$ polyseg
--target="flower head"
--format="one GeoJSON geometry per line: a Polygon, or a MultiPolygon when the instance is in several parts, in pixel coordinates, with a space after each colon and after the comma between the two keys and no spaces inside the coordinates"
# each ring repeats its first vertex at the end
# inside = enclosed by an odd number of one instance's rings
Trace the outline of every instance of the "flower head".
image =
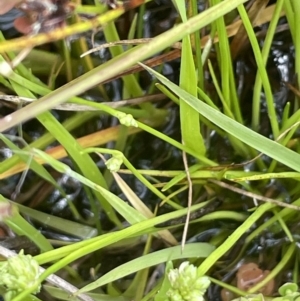
{"type": "MultiPolygon", "coordinates": [[[[9,258],[6,262],[1,265],[0,270],[0,285],[4,285],[9,291],[20,292],[35,285],[38,279],[40,273],[39,270],[39,266],[36,260],[33,259],[31,255],[24,255],[22,249],[19,254],[15,256],[9,258]]],[[[34,293],[40,292],[40,284],[34,293]]]]}
{"type": "Polygon", "coordinates": [[[118,172],[120,168],[123,163],[123,155],[121,154],[115,154],[105,163],[108,169],[112,172],[118,172]]]}
{"type": "Polygon", "coordinates": [[[121,124],[130,127],[128,126],[134,127],[138,127],[138,124],[131,114],[126,114],[122,112],[118,112],[116,116],[119,120],[121,124]]]}
{"type": "Polygon", "coordinates": [[[173,269],[169,271],[168,278],[171,284],[171,288],[167,293],[167,295],[171,301],[203,301],[204,299],[203,295],[204,295],[206,291],[210,284],[209,278],[205,276],[198,278],[197,269],[194,265],[189,264],[189,262],[183,262],[178,269],[173,269]]]}

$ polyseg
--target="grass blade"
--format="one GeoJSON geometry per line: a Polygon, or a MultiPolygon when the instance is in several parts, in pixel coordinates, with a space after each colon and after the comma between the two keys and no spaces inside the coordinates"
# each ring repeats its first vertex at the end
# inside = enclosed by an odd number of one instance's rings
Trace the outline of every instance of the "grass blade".
{"type": "Polygon", "coordinates": [[[300,172],[300,155],[297,153],[255,132],[230,118],[199,100],[199,99],[191,95],[161,75],[145,65],[141,64],[148,71],[155,76],[165,85],[178,96],[179,96],[202,115],[221,128],[225,131],[252,147],[296,171],[300,172]]]}

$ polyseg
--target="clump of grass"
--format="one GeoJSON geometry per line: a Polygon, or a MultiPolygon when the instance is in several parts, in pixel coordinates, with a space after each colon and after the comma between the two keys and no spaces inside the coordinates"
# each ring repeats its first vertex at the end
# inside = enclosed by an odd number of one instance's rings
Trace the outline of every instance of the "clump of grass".
{"type": "MultiPolygon", "coordinates": [[[[65,42],[60,41],[61,56],[45,52],[42,58],[35,49],[28,60],[7,73],[1,72],[1,84],[21,97],[34,100],[32,103],[0,119],[1,139],[14,155],[0,163],[0,178],[4,179],[28,169],[57,188],[64,197],[68,197],[44,164],[84,185],[94,219],[89,225],[70,201],[69,205],[76,222],[52,216],[47,221],[47,226],[78,237],[80,241],[53,249],[48,240],[18,213],[24,214],[43,224],[46,214],[18,204],[11,206],[11,201],[1,195],[2,205],[9,209],[3,220],[16,234],[28,236],[43,252],[34,259],[41,265],[48,265],[47,269],[40,274],[37,285],[64,267],[75,277],[75,285],[83,280],[69,265],[73,262],[97,251],[110,250],[117,246],[125,248],[133,243],[143,250],[141,256],[119,266],[85,285],[78,284],[77,298],[112,299],[116,296],[135,300],[168,299],[169,282],[163,277],[151,284],[150,268],[175,260],[188,260],[196,266],[199,279],[210,275],[212,281],[241,295],[247,294],[214,278],[222,268],[222,263],[242,238],[244,242],[230,268],[236,264],[256,237],[265,231],[272,233],[283,232],[289,242],[282,246],[282,255],[273,262],[269,276],[251,288],[248,293],[255,293],[289,266],[289,260],[294,256],[297,263],[295,241],[291,228],[300,205],[299,190],[295,185],[299,180],[300,162],[298,141],[294,137],[299,124],[299,106],[287,103],[280,114],[276,110],[273,91],[266,65],[278,23],[284,7],[295,49],[295,74],[298,74],[299,43],[296,31],[298,27],[299,0],[278,0],[275,5],[266,8],[266,1],[256,1],[247,13],[243,0],[209,1],[207,9],[199,14],[196,1],[172,1],[181,20],[174,27],[141,45],[131,47],[127,50],[118,44],[110,48],[111,59],[100,65],[89,54],[82,60],[72,57],[72,52],[82,54],[89,48],[81,37],[70,52],[65,42]],[[122,74],[123,98],[139,98],[148,96],[140,84],[139,75],[126,72],[133,67],[146,69],[152,76],[157,88],[174,102],[179,109],[181,142],[156,129],[166,122],[168,111],[145,101],[134,108],[127,106],[120,108],[87,100],[81,95],[95,86],[103,99],[110,100],[103,83],[122,74]],[[179,170],[138,170],[127,157],[131,136],[143,131],[151,134],[182,153],[183,168],[179,170]],[[235,64],[234,60],[240,52],[230,47],[230,36],[237,34],[232,43],[245,35],[249,40],[257,68],[253,90],[251,122],[246,122],[236,83],[235,64]],[[146,64],[146,60],[171,47],[180,40],[180,47],[180,67],[179,83],[173,83],[146,64]],[[190,238],[187,225],[182,231],[182,220],[176,226],[166,223],[185,216],[190,217],[195,211],[201,211],[195,223],[204,233],[211,225],[208,221],[218,224],[228,220],[234,224],[234,229],[220,228],[218,234],[207,242],[185,243],[185,237],[190,238]],[[25,122],[35,117],[48,132],[23,148],[5,135],[5,131],[25,122]],[[121,125],[76,140],[70,132],[80,127],[88,120],[101,114],[116,118],[121,125]],[[119,174],[132,175],[168,207],[168,213],[157,216],[157,209],[149,208],[145,203],[119,174]],[[210,150],[209,137],[216,133],[225,140],[240,163],[232,162],[224,166],[209,156],[210,150]],[[51,74],[49,85],[44,84],[31,70],[31,64],[43,58],[48,66],[65,62],[65,66],[51,74]],[[92,107],[94,111],[75,114],[61,124],[50,110],[67,102],[78,108],[92,107]],[[261,95],[263,90],[270,129],[269,138],[259,134],[261,119],[261,95]],[[274,198],[271,190],[265,188],[275,179],[288,192],[290,203],[286,203],[282,191],[274,198]],[[255,34],[254,26],[270,21],[262,48],[255,34]],[[94,160],[95,154],[103,159],[111,173],[102,173],[94,160]],[[113,225],[110,231],[104,230],[102,221],[97,218],[103,212],[113,225]],[[123,291],[113,283],[130,275],[134,275],[123,291]],[[112,180],[117,184],[126,201],[110,191],[112,180]],[[226,209],[226,206],[239,205],[243,200],[250,211],[226,209]],[[67,80],[66,84],[57,88],[55,84],[58,74],[63,74],[67,80]],[[98,147],[112,140],[116,140],[116,150],[98,147]],[[163,242],[160,250],[152,252],[154,241],[163,242]],[[207,73],[214,87],[213,92],[206,88],[207,73]],[[72,160],[72,167],[58,160],[66,157],[72,160]],[[82,75],[76,77],[78,63],[84,71],[82,75]],[[55,141],[60,145],[45,151],[55,141]],[[209,31],[208,37],[201,34],[203,30],[209,31]],[[216,204],[216,198],[223,204],[220,208],[216,204]],[[186,191],[187,201],[180,198],[186,191]],[[169,181],[161,183],[160,176],[169,181]],[[251,205],[249,199],[259,203],[251,205]],[[208,56],[212,51],[215,59],[208,56]]],[[[82,21],[75,13],[74,24],[51,33],[51,41],[87,31],[101,25],[106,42],[111,43],[120,40],[114,20],[124,13],[125,7],[121,6],[89,21],[82,21]]],[[[0,46],[0,66],[7,66],[7,59],[13,60],[16,55],[15,51],[26,45],[39,45],[49,40],[49,35],[40,34],[33,37],[24,37],[7,41],[3,37],[0,46]]],[[[141,15],[133,20],[128,38],[140,37],[143,20],[141,15]]],[[[46,291],[60,299],[67,299],[70,291],[64,292],[64,285],[58,290],[46,285],[46,291]]],[[[106,10],[106,6],[77,6],[77,13],[106,10]]],[[[12,300],[25,300],[34,290],[29,287],[16,295],[12,300]]],[[[298,282],[298,265],[294,264],[292,281],[298,282]]],[[[143,5],[140,14],[145,10],[143,5]]]]}

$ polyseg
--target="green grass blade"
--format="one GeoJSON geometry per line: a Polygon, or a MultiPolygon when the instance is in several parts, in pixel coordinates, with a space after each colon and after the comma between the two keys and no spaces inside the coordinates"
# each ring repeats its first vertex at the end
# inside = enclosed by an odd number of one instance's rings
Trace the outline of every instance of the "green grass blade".
{"type": "Polygon", "coordinates": [[[143,65],[143,67],[155,76],[172,91],[178,96],[183,99],[202,115],[221,128],[225,131],[252,147],[278,161],[294,170],[300,172],[300,155],[281,145],[257,133],[235,121],[199,100],[168,80],[164,77],[147,66],[143,65]]]}
{"type": "Polygon", "coordinates": [[[97,181],[93,182],[87,177],[81,175],[72,170],[69,166],[53,158],[49,155],[40,150],[35,149],[34,152],[35,154],[43,159],[53,168],[62,173],[65,173],[71,177],[79,181],[83,184],[89,187],[98,192],[102,199],[103,199],[107,202],[109,201],[110,205],[121,215],[123,216],[125,220],[132,224],[145,220],[146,218],[145,216],[130,206],[118,197],[106,189],[99,185],[97,181]]]}
{"type": "Polygon", "coordinates": [[[207,243],[194,243],[186,245],[183,251],[181,250],[181,246],[172,247],[158,251],[142,256],[124,264],[120,266],[109,272],[97,280],[83,287],[80,291],[87,292],[96,289],[96,288],[136,272],[142,269],[148,268],[171,260],[181,259],[188,258],[198,257],[204,258],[210,255],[215,248],[211,245],[207,243]]]}
{"type": "MultiPolygon", "coordinates": [[[[262,50],[262,59],[265,67],[267,62],[274,35],[276,31],[277,25],[280,15],[283,6],[284,0],[279,0],[276,4],[275,10],[270,23],[264,42],[262,50]]],[[[261,110],[261,97],[262,79],[261,74],[257,73],[253,90],[253,94],[252,115],[252,129],[258,131],[259,129],[261,110]]]]}
{"type": "Polygon", "coordinates": [[[25,214],[33,220],[45,225],[48,227],[62,232],[79,238],[84,240],[89,238],[97,236],[97,231],[95,228],[82,224],[68,220],[55,216],[50,216],[50,215],[22,205],[18,204],[17,205],[21,213],[25,214]]]}
{"type": "MultiPolygon", "coordinates": [[[[85,122],[97,114],[98,113],[92,113],[86,112],[84,113],[76,114],[62,123],[62,125],[66,130],[71,131],[85,122]]],[[[39,138],[28,145],[30,149],[34,148],[43,149],[47,147],[47,146],[55,141],[55,139],[50,133],[46,133],[39,138]]],[[[20,161],[20,159],[18,155],[13,155],[12,157],[8,158],[0,163],[0,174],[3,173],[13,167],[17,165],[20,161]]]]}
{"type": "MultiPolygon", "coordinates": [[[[180,99],[180,116],[181,128],[182,140],[184,144],[188,147],[197,152],[201,155],[204,155],[206,151],[203,139],[201,134],[200,127],[199,114],[190,106],[180,99]]],[[[182,53],[180,73],[180,87],[187,91],[196,97],[197,95],[197,82],[195,66],[193,58],[192,50],[189,36],[185,36],[183,40],[182,47],[182,53]]]]}
{"type": "Polygon", "coordinates": [[[4,135],[0,133],[0,140],[2,140],[9,148],[11,150],[15,153],[16,153],[19,158],[26,164],[28,164],[30,169],[31,169],[42,178],[52,184],[55,188],[59,190],[62,195],[66,196],[65,192],[63,190],[57,183],[51,175],[43,166],[39,164],[32,158],[30,158],[30,153],[25,154],[25,151],[21,151],[21,149],[19,148],[4,135]]]}
{"type": "Polygon", "coordinates": [[[190,34],[209,24],[214,20],[232,10],[242,3],[248,0],[227,0],[211,8],[166,32],[156,37],[149,43],[135,47],[124,53],[97,67],[83,75],[43,97],[34,103],[5,117],[0,120],[0,133],[18,124],[22,121],[28,120],[52,108],[61,103],[65,102],[73,96],[78,95],[84,92],[98,84],[113,77],[132,65],[149,57],[170,46],[174,43],[180,40],[185,36],[190,34]]]}
{"type": "Polygon", "coordinates": [[[19,213],[16,206],[11,204],[11,202],[0,195],[0,204],[3,212],[1,213],[8,211],[7,217],[1,216],[5,224],[17,234],[26,236],[38,246],[41,250],[43,252],[49,251],[53,249],[52,245],[48,241],[43,235],[23,218],[19,213]],[[7,206],[11,206],[10,210],[4,210],[7,206]]]}
{"type": "Polygon", "coordinates": [[[268,111],[269,118],[272,129],[273,135],[275,139],[279,136],[279,127],[277,119],[273,97],[272,90],[270,84],[269,79],[264,63],[261,51],[253,28],[246,11],[244,5],[238,6],[238,10],[246,30],[251,44],[257,65],[259,73],[261,78],[265,93],[268,111]]]}

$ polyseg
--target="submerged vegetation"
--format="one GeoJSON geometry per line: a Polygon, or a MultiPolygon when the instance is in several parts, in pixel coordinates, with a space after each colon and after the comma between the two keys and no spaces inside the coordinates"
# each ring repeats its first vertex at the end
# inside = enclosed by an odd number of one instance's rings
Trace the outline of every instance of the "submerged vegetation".
{"type": "Polygon", "coordinates": [[[4,258],[0,266],[2,292],[6,300],[112,300],[121,301],[156,300],[260,300],[271,299],[294,300],[298,299],[299,269],[300,150],[299,137],[300,111],[299,107],[300,29],[300,0],[209,0],[137,1],[101,3],[97,1],[40,0],[42,5],[26,0],[6,2],[2,0],[0,4],[0,27],[3,31],[0,37],[1,133],[0,194],[4,241],[0,245],[0,253],[4,258]],[[5,236],[17,236],[13,239],[26,244],[10,246],[12,239],[5,236]],[[16,256],[10,249],[23,250],[16,256]]]}

